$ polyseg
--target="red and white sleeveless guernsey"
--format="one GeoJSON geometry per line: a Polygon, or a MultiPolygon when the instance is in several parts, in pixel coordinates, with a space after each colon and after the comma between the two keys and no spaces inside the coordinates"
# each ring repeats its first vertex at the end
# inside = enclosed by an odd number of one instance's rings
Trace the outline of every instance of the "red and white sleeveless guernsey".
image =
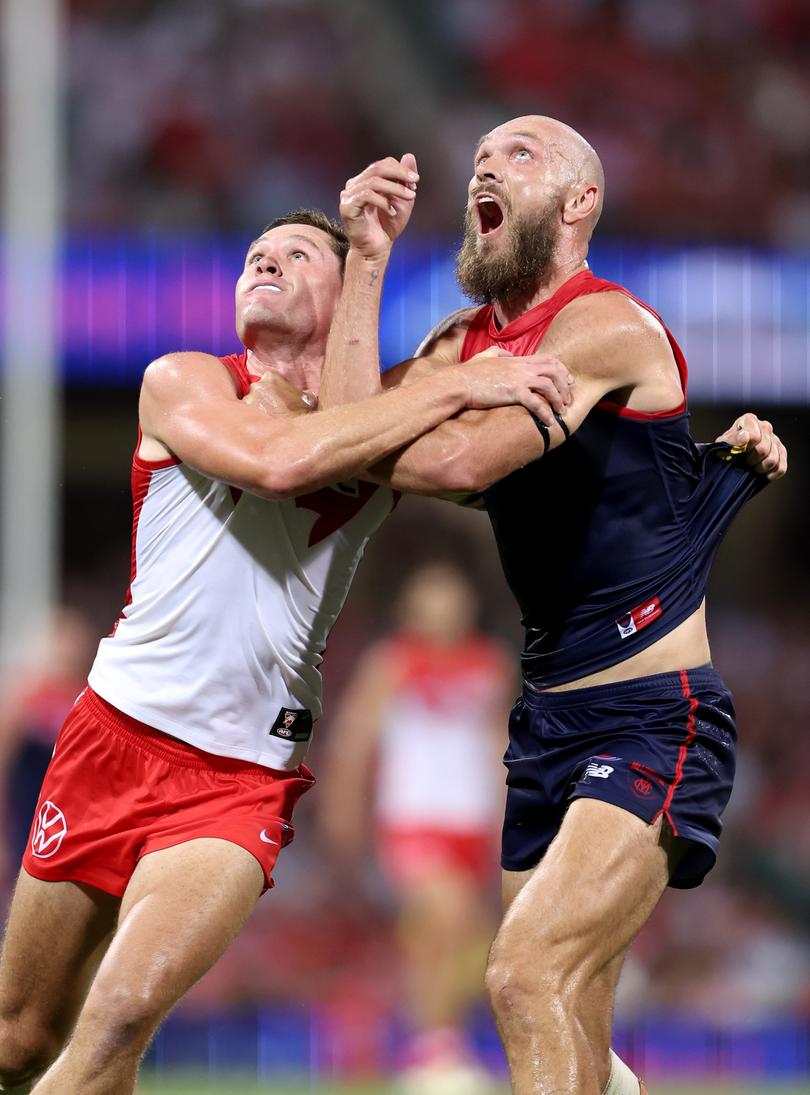
{"type": "MultiPolygon", "coordinates": [[[[327,636],[342,606],[367,541],[394,507],[396,495],[389,489],[354,481],[283,501],[267,501],[202,475],[174,458],[153,462],[140,459],[136,451],[132,464],[133,524],[131,582],[125,606],[112,634],[101,642],[89,679],[91,689],[125,714],[205,751],[283,770],[297,769],[307,751],[312,723],[321,714],[321,663],[327,636]]],[[[222,358],[244,397],[251,384],[245,352],[222,358]]]]}

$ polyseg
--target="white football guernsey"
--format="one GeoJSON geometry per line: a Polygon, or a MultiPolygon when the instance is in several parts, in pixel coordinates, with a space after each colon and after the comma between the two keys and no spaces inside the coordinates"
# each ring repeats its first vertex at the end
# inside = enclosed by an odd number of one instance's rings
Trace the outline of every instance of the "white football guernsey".
{"type": "Polygon", "coordinates": [[[388,657],[396,669],[397,683],[381,717],[377,770],[375,814],[379,822],[389,830],[427,828],[455,832],[495,832],[504,807],[498,760],[505,746],[506,727],[504,718],[502,742],[496,735],[496,716],[512,674],[501,646],[483,636],[471,636],[449,647],[432,647],[413,637],[401,636],[388,641],[388,657]]]}
{"type": "MultiPolygon", "coordinates": [[[[112,635],[102,640],[88,681],[93,690],[125,714],[206,751],[284,770],[297,768],[307,751],[312,723],[321,714],[321,662],[327,636],[343,604],[366,542],[395,505],[395,492],[360,482],[346,483],[292,499],[271,502],[210,479],[174,459],[148,463],[135,452],[132,473],[134,514],[131,583],[125,606],[112,635]]],[[[222,358],[245,395],[250,383],[244,354],[222,358]]]]}

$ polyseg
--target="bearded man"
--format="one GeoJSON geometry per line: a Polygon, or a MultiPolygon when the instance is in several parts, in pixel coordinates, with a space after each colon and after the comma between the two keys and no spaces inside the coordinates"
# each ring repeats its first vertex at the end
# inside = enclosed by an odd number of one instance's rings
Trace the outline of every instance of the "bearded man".
{"type": "MultiPolygon", "coordinates": [[[[458,415],[366,472],[366,477],[410,492],[462,494],[479,501],[490,515],[506,576],[521,608],[526,635],[522,661],[524,688],[511,716],[506,762],[508,791],[502,848],[505,917],[492,949],[487,982],[517,1095],[637,1095],[644,1086],[610,1050],[612,1004],[627,948],[668,887],[697,887],[713,865],[734,773],[736,736],[731,696],[711,662],[705,619],[705,586],[716,551],[737,510],[767,482],[784,474],[787,454],[769,425],[746,414],[714,445],[696,446],[688,434],[685,356],[656,313],[622,287],[594,276],[587,264],[589,242],[602,210],[605,176],[597,154],[582,136],[556,119],[532,116],[514,119],[485,134],[476,149],[457,275],[462,289],[483,307],[449,316],[422,344],[423,360],[390,371],[386,387],[465,360],[490,347],[513,354],[549,351],[565,363],[575,380],[572,403],[549,426],[516,406],[458,415]]],[[[376,334],[375,306],[365,285],[363,323],[345,332],[347,362],[351,346],[376,334]]],[[[369,217],[361,200],[367,179],[360,175],[343,191],[343,219],[369,217]]],[[[354,371],[355,396],[373,393],[381,384],[372,362],[363,379],[354,371]]],[[[346,300],[362,288],[347,282],[346,300]]]]}

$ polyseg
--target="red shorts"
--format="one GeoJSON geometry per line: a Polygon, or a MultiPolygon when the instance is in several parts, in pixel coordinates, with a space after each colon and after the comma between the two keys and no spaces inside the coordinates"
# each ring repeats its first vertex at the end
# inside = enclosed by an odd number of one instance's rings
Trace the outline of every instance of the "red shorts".
{"type": "Polygon", "coordinates": [[[490,831],[456,831],[428,828],[383,828],[378,839],[378,851],[381,864],[386,874],[395,886],[409,886],[429,879],[438,874],[465,875],[483,889],[493,881],[498,865],[497,833],[490,831]]]}
{"type": "Polygon", "coordinates": [[[82,882],[117,896],[122,896],[141,856],[197,838],[214,837],[236,843],[254,855],[264,871],[267,889],[272,885],[271,874],[280,849],[293,839],[292,812],[297,799],[316,782],[306,767],[286,772],[210,754],[164,734],[120,712],[88,688],[77,701],[62,728],[44,781],[22,865],[27,873],[41,880],[82,882]]]}

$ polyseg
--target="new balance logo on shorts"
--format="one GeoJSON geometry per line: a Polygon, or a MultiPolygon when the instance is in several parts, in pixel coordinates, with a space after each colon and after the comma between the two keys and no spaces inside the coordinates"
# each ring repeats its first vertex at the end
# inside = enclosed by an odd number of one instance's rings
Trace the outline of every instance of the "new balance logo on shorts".
{"type": "Polygon", "coordinates": [[[35,819],[31,840],[31,847],[33,856],[44,859],[53,856],[58,851],[67,832],[67,823],[63,813],[51,800],[46,800],[39,809],[35,819]]]}
{"type": "Polygon", "coordinates": [[[599,764],[592,762],[587,765],[581,779],[586,780],[590,778],[600,778],[604,779],[609,777],[615,770],[612,766],[605,764],[599,764]]]}

